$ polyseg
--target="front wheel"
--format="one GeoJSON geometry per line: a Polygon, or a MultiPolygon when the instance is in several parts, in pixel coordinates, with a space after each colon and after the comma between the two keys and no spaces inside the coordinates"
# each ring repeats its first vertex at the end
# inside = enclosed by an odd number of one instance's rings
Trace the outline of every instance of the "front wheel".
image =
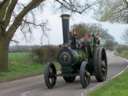
{"type": "Polygon", "coordinates": [[[47,87],[47,88],[51,89],[52,88],[55,86],[57,77],[56,76],[56,69],[54,65],[55,64],[49,63],[46,68],[46,69],[44,73],[44,80],[47,87]]]}
{"type": "Polygon", "coordinates": [[[90,81],[90,74],[86,69],[87,62],[82,62],[80,69],[80,81],[83,88],[85,88],[89,85],[90,81]]]}

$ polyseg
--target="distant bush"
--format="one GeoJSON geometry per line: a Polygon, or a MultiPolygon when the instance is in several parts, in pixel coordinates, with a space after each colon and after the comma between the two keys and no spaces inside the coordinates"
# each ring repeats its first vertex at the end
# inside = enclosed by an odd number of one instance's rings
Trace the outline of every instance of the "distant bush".
{"type": "Polygon", "coordinates": [[[126,45],[119,45],[116,49],[117,52],[120,53],[123,51],[128,51],[128,46],[126,45]]]}
{"type": "Polygon", "coordinates": [[[105,47],[107,49],[112,51],[115,50],[118,45],[118,43],[113,40],[105,40],[104,48],[105,47]]]}
{"type": "Polygon", "coordinates": [[[128,59],[128,46],[124,45],[121,45],[117,47],[116,51],[119,56],[120,54],[120,56],[128,59]]]}
{"type": "Polygon", "coordinates": [[[55,46],[44,46],[46,47],[41,47],[33,50],[32,53],[33,60],[40,63],[44,63],[52,61],[56,61],[57,59],[57,55],[59,51],[59,47],[55,46]]]}
{"type": "Polygon", "coordinates": [[[9,52],[30,52],[35,49],[40,48],[40,46],[32,45],[13,45],[15,46],[10,46],[9,48],[9,52]]]}

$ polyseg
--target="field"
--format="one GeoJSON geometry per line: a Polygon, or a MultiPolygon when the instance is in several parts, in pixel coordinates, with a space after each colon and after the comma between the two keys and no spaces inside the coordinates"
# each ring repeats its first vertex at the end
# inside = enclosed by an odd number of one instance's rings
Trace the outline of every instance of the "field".
{"type": "Polygon", "coordinates": [[[42,64],[37,63],[33,61],[31,56],[30,53],[9,53],[9,70],[6,72],[1,72],[0,75],[0,82],[5,81],[17,79],[21,78],[35,75],[43,73],[44,65],[42,64]]]}

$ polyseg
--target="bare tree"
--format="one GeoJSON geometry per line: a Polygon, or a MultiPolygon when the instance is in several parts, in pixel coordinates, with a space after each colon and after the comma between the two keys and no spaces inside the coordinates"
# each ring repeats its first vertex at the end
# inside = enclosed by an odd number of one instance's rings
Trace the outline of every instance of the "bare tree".
{"type": "MultiPolygon", "coordinates": [[[[30,26],[42,27],[42,30],[46,24],[46,23],[42,22],[44,23],[37,24],[34,20],[37,18],[34,18],[33,11],[33,9],[37,8],[40,4],[43,6],[44,2],[49,0],[31,0],[26,4],[18,3],[22,0],[0,0],[0,71],[3,71],[8,69],[8,50],[10,42],[17,31],[18,27],[19,29],[19,26],[22,31],[24,27],[25,29],[25,26],[29,26],[27,27],[30,33],[31,31],[32,33],[31,29],[32,27],[30,26]],[[27,16],[30,12],[33,17],[33,20],[31,21],[28,20],[27,16]],[[21,7],[19,11],[16,10],[17,6],[21,7]]],[[[66,9],[71,10],[73,12],[82,13],[93,6],[96,2],[91,3],[87,2],[89,0],[81,0],[81,2],[78,0],[55,0],[55,2],[57,2],[66,9]]],[[[50,1],[49,2],[50,4],[50,1]]]]}
{"type": "Polygon", "coordinates": [[[119,22],[128,23],[128,4],[127,0],[101,0],[102,2],[101,1],[98,9],[98,14],[99,12],[98,16],[100,20],[104,21],[108,20],[114,22],[112,21],[116,22],[114,21],[119,22]]]}
{"type": "MultiPolygon", "coordinates": [[[[128,24],[128,0],[100,0],[103,1],[98,4],[100,5],[97,12],[99,14],[96,15],[98,18],[99,19],[102,21],[108,21],[115,22],[119,22],[128,24]]],[[[127,37],[128,39],[128,33],[127,30],[123,36],[123,40],[127,42],[128,41],[127,37]]]]}

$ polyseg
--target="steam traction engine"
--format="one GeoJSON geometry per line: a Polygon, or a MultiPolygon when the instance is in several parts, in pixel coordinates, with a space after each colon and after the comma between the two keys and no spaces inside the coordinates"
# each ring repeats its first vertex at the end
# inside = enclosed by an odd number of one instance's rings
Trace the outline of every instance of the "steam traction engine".
{"type": "Polygon", "coordinates": [[[52,62],[48,64],[44,73],[44,80],[46,85],[49,89],[53,88],[56,82],[57,76],[63,76],[63,80],[64,78],[65,82],[70,83],[74,82],[75,79],[79,74],[80,78],[80,82],[83,88],[86,88],[90,82],[90,78],[93,74],[98,82],[102,82],[106,80],[107,74],[107,59],[106,52],[105,48],[104,48],[100,46],[100,42],[94,34],[92,34],[92,38],[91,42],[86,41],[80,41],[80,40],[76,38],[76,36],[70,34],[69,31],[69,20],[70,16],[66,14],[65,14],[61,16],[62,18],[63,36],[63,40],[64,42],[58,54],[58,62],[61,66],[61,75],[56,73],[58,72],[57,71],[54,64],[52,62]]]}

